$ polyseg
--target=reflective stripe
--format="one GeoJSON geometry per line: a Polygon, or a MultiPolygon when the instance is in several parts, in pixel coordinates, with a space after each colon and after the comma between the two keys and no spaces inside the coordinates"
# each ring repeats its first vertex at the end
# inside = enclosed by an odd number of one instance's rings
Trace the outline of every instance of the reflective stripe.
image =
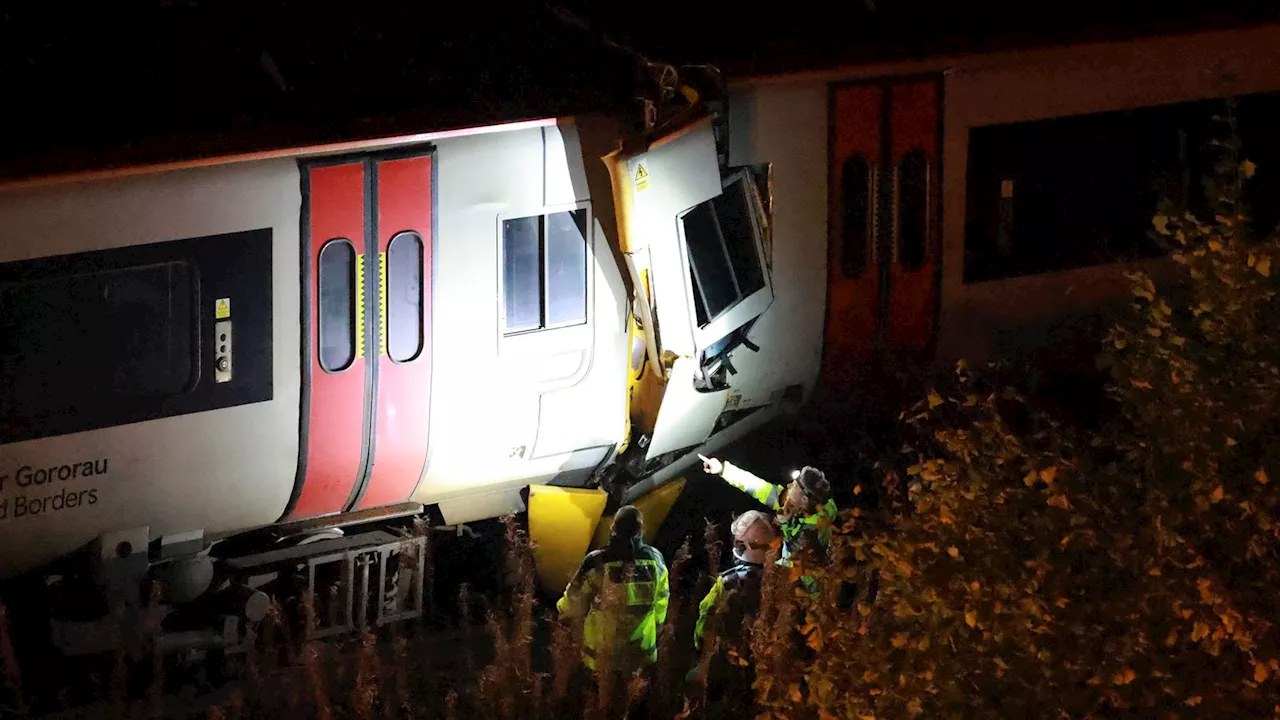
{"type": "Polygon", "coordinates": [[[768,482],[749,472],[726,461],[723,465],[721,475],[728,483],[774,511],[779,510],[779,503],[782,487],[768,482]]]}

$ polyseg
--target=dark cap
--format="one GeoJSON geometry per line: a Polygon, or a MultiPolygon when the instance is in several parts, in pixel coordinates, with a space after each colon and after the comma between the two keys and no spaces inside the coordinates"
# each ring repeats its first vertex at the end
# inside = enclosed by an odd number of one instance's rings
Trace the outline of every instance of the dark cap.
{"type": "Polygon", "coordinates": [[[822,470],[809,466],[805,466],[796,477],[796,481],[806,496],[816,503],[820,504],[826,502],[830,494],[830,486],[822,470]]]}
{"type": "Polygon", "coordinates": [[[630,539],[640,536],[643,520],[641,512],[634,506],[628,505],[620,508],[614,516],[612,527],[612,534],[618,537],[630,539]]]}

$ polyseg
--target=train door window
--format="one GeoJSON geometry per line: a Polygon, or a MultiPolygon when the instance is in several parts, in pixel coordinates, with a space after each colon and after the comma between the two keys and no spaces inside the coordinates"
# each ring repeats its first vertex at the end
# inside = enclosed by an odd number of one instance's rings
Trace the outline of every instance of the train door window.
{"type": "Polygon", "coordinates": [[[865,156],[859,154],[846,159],[842,166],[841,208],[842,217],[841,232],[841,267],[844,275],[849,278],[859,277],[866,270],[871,259],[872,233],[872,180],[873,168],[865,156]]]}
{"type": "Polygon", "coordinates": [[[729,176],[721,194],[686,211],[680,218],[680,226],[686,247],[697,327],[698,346],[705,349],[758,316],[767,306],[772,296],[763,260],[762,218],[754,183],[746,172],[741,171],[729,176]]]}
{"type": "Polygon", "coordinates": [[[180,395],[191,390],[197,378],[195,272],[187,262],[164,262],[150,265],[52,277],[33,281],[8,283],[0,288],[0,410],[6,426],[26,422],[37,423],[96,404],[180,395]]]}
{"type": "Polygon", "coordinates": [[[356,277],[356,256],[354,248],[350,242],[344,239],[336,239],[328,242],[320,252],[318,262],[319,303],[318,307],[319,361],[323,370],[330,372],[337,372],[348,368],[356,357],[355,299],[356,277]]]}
{"type": "Polygon", "coordinates": [[[391,239],[387,251],[387,355],[395,362],[410,362],[418,356],[423,346],[423,284],[424,246],[421,236],[414,232],[401,232],[391,239]]]}
{"type": "Polygon", "coordinates": [[[585,208],[504,220],[502,250],[504,335],[585,324],[587,320],[588,213],[585,208]]]}
{"type": "Polygon", "coordinates": [[[897,236],[897,247],[898,261],[905,270],[911,271],[918,270],[924,263],[928,239],[929,207],[928,197],[929,169],[928,161],[923,152],[916,150],[908,153],[900,160],[898,171],[897,236]]]}

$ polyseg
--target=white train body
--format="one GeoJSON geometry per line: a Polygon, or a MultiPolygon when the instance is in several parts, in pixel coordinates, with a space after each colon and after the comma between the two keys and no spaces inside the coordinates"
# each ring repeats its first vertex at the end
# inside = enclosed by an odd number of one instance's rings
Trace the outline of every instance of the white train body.
{"type": "MultiPolygon", "coordinates": [[[[435,506],[450,525],[522,510],[520,491],[531,484],[583,486],[628,440],[629,299],[610,239],[615,222],[603,154],[581,146],[573,120],[533,122],[437,137],[369,154],[307,154],[20,187],[0,191],[0,254],[10,337],[31,338],[27,345],[10,342],[6,380],[13,383],[0,452],[0,574],[9,575],[39,567],[108,534],[134,530],[107,549],[128,555],[159,538],[216,537],[278,523],[409,504],[435,506]],[[588,170],[605,190],[604,211],[589,190],[588,170]],[[114,394],[84,397],[107,381],[114,394]],[[401,252],[389,242],[403,236],[411,247],[401,252]]],[[[666,349],[688,356],[715,339],[690,322],[691,281],[675,216],[721,192],[711,126],[704,122],[669,146],[643,155],[654,175],[636,205],[653,214],[630,231],[644,240],[645,262],[672,264],[651,274],[666,349]],[[685,187],[685,171],[700,176],[701,185],[685,187]]],[[[779,247],[773,260],[772,297],[748,310],[765,321],[751,333],[762,349],[740,363],[735,410],[778,401],[783,387],[813,381],[819,347],[820,295],[798,252],[779,247]],[[807,347],[781,337],[807,315],[811,332],[807,347]]],[[[656,441],[664,453],[697,447],[709,437],[729,392],[695,392],[687,358],[676,365],[687,387],[670,385],[656,441]]]]}

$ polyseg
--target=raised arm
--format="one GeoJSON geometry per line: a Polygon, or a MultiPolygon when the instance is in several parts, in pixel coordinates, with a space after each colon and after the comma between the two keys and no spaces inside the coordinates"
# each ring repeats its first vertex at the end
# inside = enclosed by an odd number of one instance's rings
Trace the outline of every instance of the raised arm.
{"type": "Polygon", "coordinates": [[[722,477],[728,483],[764,505],[771,510],[776,511],[780,509],[780,501],[783,487],[768,482],[751,473],[728,462],[716,459],[698,456],[703,459],[705,472],[722,477]]]}

